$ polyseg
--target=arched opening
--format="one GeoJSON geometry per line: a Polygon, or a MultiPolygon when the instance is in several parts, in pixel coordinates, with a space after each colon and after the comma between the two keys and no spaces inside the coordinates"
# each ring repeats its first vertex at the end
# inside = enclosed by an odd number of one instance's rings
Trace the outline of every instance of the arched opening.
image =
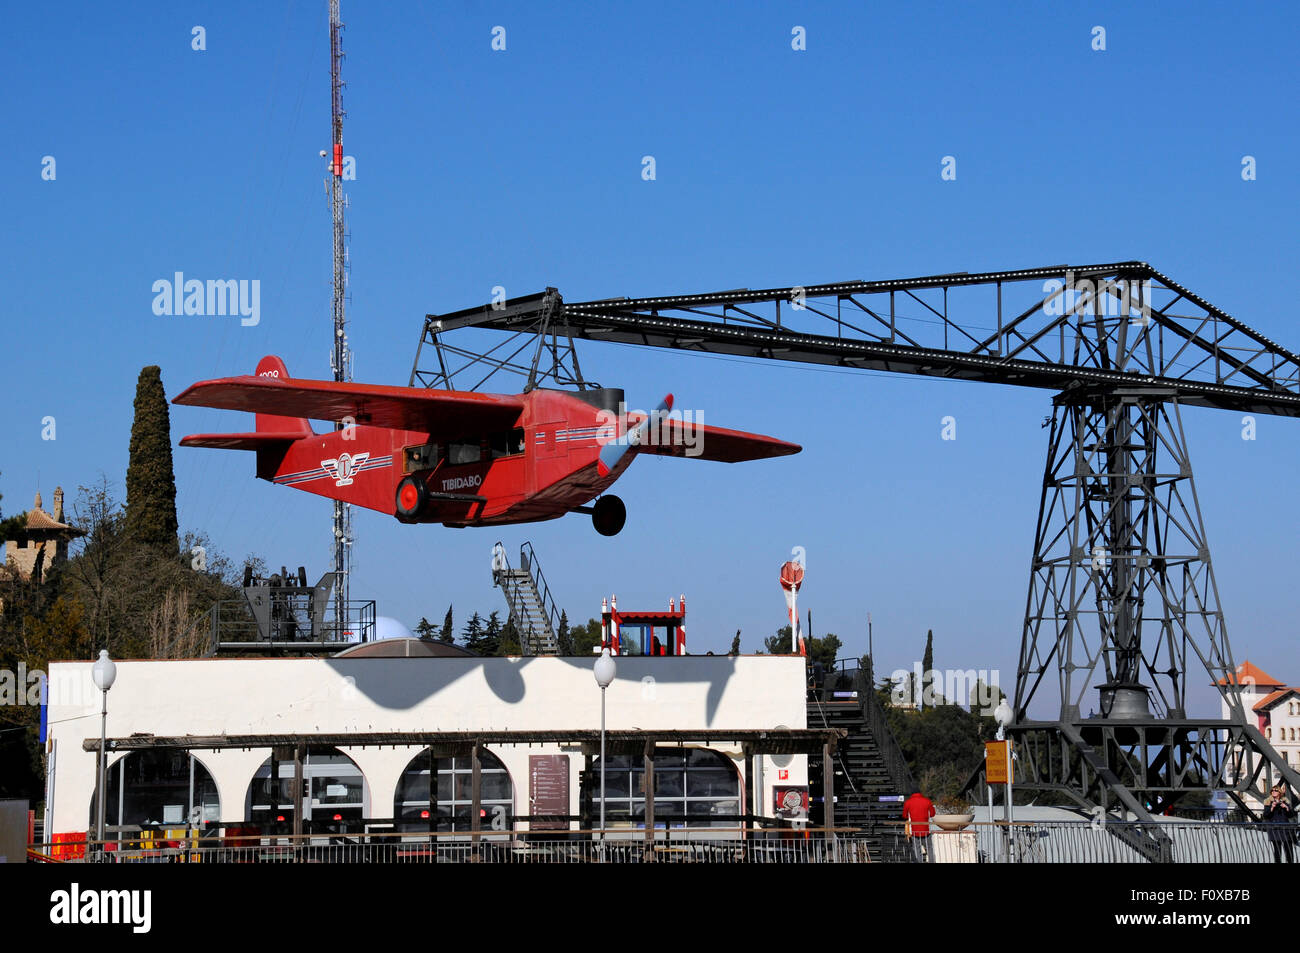
{"type": "MultiPolygon", "coordinates": [[[[473,766],[469,754],[450,757],[434,757],[434,748],[428,748],[412,759],[400,777],[395,793],[393,814],[398,830],[406,832],[468,832],[471,828],[473,766]]],[[[486,749],[479,749],[480,775],[480,828],[483,832],[512,830],[513,825],[513,786],[509,773],[499,758],[486,749]]]]}
{"type": "MultiPolygon", "coordinates": [[[[363,828],[368,796],[366,781],[361,769],[349,756],[332,746],[310,746],[302,757],[303,797],[303,833],[337,833],[360,832],[363,828]]],[[[254,775],[246,794],[246,819],[268,833],[292,834],[296,804],[294,785],[296,766],[291,754],[281,757],[268,758],[254,775]],[[272,783],[272,760],[276,765],[272,783]]]]}
{"type": "MultiPolygon", "coordinates": [[[[105,823],[107,828],[127,826],[154,831],[182,831],[191,827],[201,830],[220,821],[220,803],[215,781],[206,767],[186,750],[179,748],[156,748],[129,752],[109,767],[106,777],[106,802],[105,823]]],[[[90,804],[90,829],[94,830],[98,821],[98,790],[90,804]]],[[[120,839],[108,831],[107,840],[120,839]]]]}
{"type": "MultiPolygon", "coordinates": [[[[655,827],[739,827],[742,798],[740,774],[731,760],[718,752],[702,748],[656,748],[654,756],[654,803],[655,827]]],[[[606,824],[611,827],[645,827],[645,783],[644,760],[641,756],[613,755],[606,758],[605,782],[606,794],[606,824]]],[[[599,823],[600,807],[601,761],[596,758],[583,783],[583,801],[594,826],[599,823]]]]}

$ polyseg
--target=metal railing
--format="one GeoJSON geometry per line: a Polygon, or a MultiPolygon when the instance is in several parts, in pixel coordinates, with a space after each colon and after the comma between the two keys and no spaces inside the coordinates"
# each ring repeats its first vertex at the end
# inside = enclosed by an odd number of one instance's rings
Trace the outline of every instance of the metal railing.
{"type": "MultiPolygon", "coordinates": [[[[1080,821],[974,823],[962,831],[944,831],[933,828],[927,844],[919,844],[907,837],[902,823],[889,825],[893,830],[886,834],[882,859],[903,862],[923,862],[919,847],[933,853],[932,863],[1148,863],[1149,859],[1127,841],[1136,836],[1150,837],[1156,828],[1173,843],[1169,860],[1174,863],[1268,863],[1275,859],[1269,826],[1256,823],[1194,822],[1127,822],[1108,820],[1103,823],[1080,821]]],[[[1297,832],[1293,826],[1284,833],[1293,839],[1297,832]]]]}
{"type": "Polygon", "coordinates": [[[540,600],[540,605],[548,623],[553,637],[558,633],[559,619],[559,612],[546,582],[531,542],[526,541],[521,545],[520,552],[521,568],[529,573],[540,600]]]}
{"type": "Polygon", "coordinates": [[[814,686],[819,703],[823,696],[833,695],[836,690],[856,691],[859,706],[892,782],[899,791],[909,793],[915,789],[912,773],[888,723],[886,714],[875,691],[871,669],[862,667],[860,660],[853,658],[837,659],[833,669],[823,674],[821,684],[814,686]]]}
{"type": "MultiPolygon", "coordinates": [[[[816,831],[747,832],[735,829],[715,832],[709,839],[694,838],[682,831],[671,837],[661,830],[653,841],[647,841],[640,832],[610,832],[602,841],[598,832],[578,831],[566,834],[515,832],[444,835],[375,835],[353,838],[306,836],[277,838],[233,837],[162,842],[156,847],[101,850],[96,842],[83,843],[85,856],[58,858],[77,863],[650,863],[866,863],[871,859],[860,831],[816,831]]],[[[55,859],[54,845],[32,845],[29,855],[33,860],[55,859]]]]}
{"type": "Polygon", "coordinates": [[[873,860],[867,845],[875,840],[877,861],[905,863],[1147,863],[1147,858],[1127,841],[1155,826],[1173,843],[1168,859],[1175,863],[1271,863],[1274,859],[1274,835],[1296,836],[1294,825],[1281,832],[1269,825],[1183,821],[1147,823],[1109,820],[1100,824],[1084,821],[974,823],[959,831],[943,831],[932,825],[929,838],[908,838],[903,823],[884,824],[872,836],[859,830],[756,830],[750,829],[658,830],[650,841],[641,830],[609,830],[602,842],[599,831],[544,832],[496,831],[419,834],[392,832],[351,835],[224,835],[100,844],[94,840],[30,845],[27,857],[32,861],[131,863],[642,863],[864,863],[873,860]]]}
{"type": "Polygon", "coordinates": [[[345,603],[343,620],[336,617],[338,603],[331,598],[326,605],[323,617],[313,623],[311,612],[311,589],[285,590],[276,596],[277,604],[273,609],[268,632],[262,629],[249,606],[247,598],[220,600],[213,603],[207,614],[210,654],[215,655],[223,652],[260,651],[270,647],[286,649],[316,648],[333,650],[374,639],[377,603],[373,600],[349,600],[345,603]]]}

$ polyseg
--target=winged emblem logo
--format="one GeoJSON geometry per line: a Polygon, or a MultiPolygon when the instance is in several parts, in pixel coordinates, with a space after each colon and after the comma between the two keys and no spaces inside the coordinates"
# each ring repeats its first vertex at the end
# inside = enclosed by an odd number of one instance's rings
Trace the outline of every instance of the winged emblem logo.
{"type": "Polygon", "coordinates": [[[321,465],[334,480],[336,486],[343,486],[352,485],[354,477],[371,454],[368,451],[354,455],[343,453],[338,458],[321,461],[321,465]]]}

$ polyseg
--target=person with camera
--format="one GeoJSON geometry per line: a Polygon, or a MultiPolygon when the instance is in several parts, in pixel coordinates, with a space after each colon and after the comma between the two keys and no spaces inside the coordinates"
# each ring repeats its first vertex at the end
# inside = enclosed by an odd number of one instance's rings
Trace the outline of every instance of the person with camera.
{"type": "Polygon", "coordinates": [[[1273,849],[1274,861],[1281,864],[1283,851],[1286,857],[1285,863],[1294,863],[1294,848],[1293,844],[1296,834],[1294,826],[1294,809],[1286,796],[1284,784],[1278,782],[1272,789],[1262,815],[1262,821],[1268,828],[1268,837],[1273,849]]]}

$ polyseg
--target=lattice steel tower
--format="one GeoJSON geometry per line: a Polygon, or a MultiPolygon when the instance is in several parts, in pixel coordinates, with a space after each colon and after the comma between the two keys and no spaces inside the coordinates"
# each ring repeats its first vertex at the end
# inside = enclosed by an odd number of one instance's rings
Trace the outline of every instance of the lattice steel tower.
{"type": "MultiPolygon", "coordinates": [[[[340,382],[351,380],[351,353],[347,343],[345,305],[348,268],[344,219],[346,200],[343,190],[343,152],[342,145],[343,123],[341,65],[342,61],[340,7],[339,0],[330,0],[330,10],[332,147],[329,155],[330,165],[329,185],[333,227],[333,261],[332,304],[333,336],[331,354],[331,365],[334,380],[340,382]]],[[[335,596],[335,622],[341,632],[347,628],[347,611],[352,554],[351,505],[336,500],[333,504],[332,533],[336,579],[335,596]]],[[[335,422],[335,430],[345,429],[349,422],[335,422]]]]}

